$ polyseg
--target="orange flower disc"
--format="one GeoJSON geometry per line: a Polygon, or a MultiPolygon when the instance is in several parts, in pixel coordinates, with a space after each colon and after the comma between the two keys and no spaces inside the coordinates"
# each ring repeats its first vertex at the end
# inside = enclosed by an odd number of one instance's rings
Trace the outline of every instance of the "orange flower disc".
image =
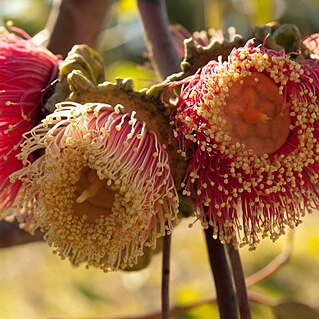
{"type": "Polygon", "coordinates": [[[278,150],[285,142],[289,134],[290,117],[288,108],[284,108],[284,101],[283,96],[279,94],[278,88],[271,79],[260,73],[255,72],[250,75],[245,77],[241,82],[234,82],[228,96],[225,100],[226,104],[224,109],[227,129],[231,137],[234,141],[244,145],[249,149],[253,150],[255,154],[260,155],[265,153],[269,154],[278,150]]]}

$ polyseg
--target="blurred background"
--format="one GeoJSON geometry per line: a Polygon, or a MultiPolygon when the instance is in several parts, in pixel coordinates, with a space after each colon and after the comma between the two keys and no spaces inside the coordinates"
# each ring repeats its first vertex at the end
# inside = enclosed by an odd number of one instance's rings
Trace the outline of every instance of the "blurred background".
{"type": "MultiPolygon", "coordinates": [[[[121,272],[105,274],[98,270],[72,267],[68,261],[61,261],[45,243],[34,243],[0,250],[0,318],[8,319],[79,318],[114,318],[146,314],[160,310],[160,289],[161,259],[159,255],[154,257],[149,267],[139,272],[121,272]]],[[[265,240],[254,253],[242,248],[241,253],[246,274],[250,275],[261,268],[284,249],[287,244],[293,246],[291,261],[272,276],[249,290],[256,301],[252,302],[253,318],[267,319],[280,318],[296,318],[287,312],[281,311],[281,317],[272,312],[270,305],[283,300],[296,300],[319,310],[319,216],[316,212],[304,219],[304,223],[298,227],[292,239],[284,237],[275,243],[265,240]]],[[[251,27],[274,21],[297,24],[303,35],[319,32],[319,0],[167,0],[170,22],[181,24],[192,32],[198,30],[213,28],[226,30],[230,26],[234,26],[239,34],[247,34],[251,27]]],[[[107,16],[99,39],[98,50],[104,58],[106,79],[112,80],[117,76],[135,78],[137,88],[141,88],[155,78],[154,73],[141,67],[144,62],[145,45],[143,31],[134,0],[119,0],[114,2],[112,10],[107,16]]],[[[171,296],[172,305],[182,306],[212,297],[214,293],[214,287],[207,259],[203,235],[198,222],[192,229],[188,228],[189,219],[184,221],[177,227],[173,237],[172,259],[171,296]]],[[[0,0],[0,18],[3,25],[9,19],[33,36],[43,29],[47,21],[52,3],[48,0],[0,0]]],[[[174,318],[217,318],[217,308],[213,305],[205,305],[175,316],[174,318]]]]}

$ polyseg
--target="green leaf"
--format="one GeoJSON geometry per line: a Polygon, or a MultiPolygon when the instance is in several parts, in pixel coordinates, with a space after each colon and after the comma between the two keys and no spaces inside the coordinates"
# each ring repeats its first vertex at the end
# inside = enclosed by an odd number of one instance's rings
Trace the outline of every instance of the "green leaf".
{"type": "Polygon", "coordinates": [[[86,298],[90,301],[94,303],[97,302],[105,302],[108,300],[103,295],[88,285],[83,283],[77,283],[76,285],[75,283],[75,288],[86,298]]]}
{"type": "Polygon", "coordinates": [[[299,318],[306,319],[319,319],[319,313],[308,305],[304,304],[294,301],[287,301],[287,300],[280,303],[273,307],[273,311],[274,317],[276,319],[301,319],[299,318]]]}

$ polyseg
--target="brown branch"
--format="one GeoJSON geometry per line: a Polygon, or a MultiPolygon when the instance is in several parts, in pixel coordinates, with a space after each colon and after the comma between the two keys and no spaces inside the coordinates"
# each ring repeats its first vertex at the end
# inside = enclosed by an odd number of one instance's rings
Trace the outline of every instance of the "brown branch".
{"type": "Polygon", "coordinates": [[[208,228],[204,230],[209,260],[213,275],[216,289],[217,299],[220,315],[220,319],[234,319],[238,318],[236,298],[232,280],[231,274],[228,263],[226,257],[224,246],[219,239],[214,239],[212,227],[208,227],[208,228]]]}
{"type": "Polygon", "coordinates": [[[249,301],[261,304],[269,307],[273,307],[276,303],[271,299],[270,298],[263,295],[258,294],[256,293],[250,292],[249,291],[248,296],[249,301]]]}
{"type": "Polygon", "coordinates": [[[174,46],[174,42],[170,31],[165,0],[138,0],[138,6],[147,39],[147,43],[151,57],[161,77],[164,78],[173,73],[180,71],[180,58],[174,46]]]}
{"type": "Polygon", "coordinates": [[[232,244],[228,244],[227,247],[228,254],[230,261],[232,269],[235,286],[236,288],[239,311],[241,319],[251,319],[251,313],[248,298],[247,289],[245,281],[245,278],[241,261],[238,249],[235,249],[232,244]]]}
{"type": "Polygon", "coordinates": [[[98,36],[106,16],[114,0],[55,0],[51,12],[46,28],[49,32],[49,38],[47,47],[56,54],[61,54],[65,57],[74,44],[86,44],[90,46],[95,47],[98,36]]]}
{"type": "Polygon", "coordinates": [[[282,267],[288,263],[292,253],[293,245],[293,240],[294,232],[292,231],[288,234],[287,239],[287,241],[284,249],[280,254],[275,257],[264,267],[250,276],[246,278],[246,287],[250,287],[266,279],[272,275],[282,267]]]}
{"type": "Polygon", "coordinates": [[[161,300],[162,302],[162,319],[169,319],[170,313],[169,291],[170,273],[170,262],[171,240],[171,235],[166,235],[163,239],[163,243],[162,276],[162,292],[161,290],[162,296],[161,300]]]}
{"type": "Polygon", "coordinates": [[[18,222],[14,222],[10,223],[5,221],[1,221],[0,224],[0,248],[5,248],[18,245],[39,241],[42,239],[42,234],[39,232],[35,232],[37,233],[33,236],[31,235],[25,231],[19,228],[18,222]]]}

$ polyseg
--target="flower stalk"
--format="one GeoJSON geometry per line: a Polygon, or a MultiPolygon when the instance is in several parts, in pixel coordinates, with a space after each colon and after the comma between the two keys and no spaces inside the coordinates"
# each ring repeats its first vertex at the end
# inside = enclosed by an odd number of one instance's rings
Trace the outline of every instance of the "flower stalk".
{"type": "Polygon", "coordinates": [[[180,70],[180,59],[174,46],[174,42],[170,30],[165,1],[161,0],[138,0],[138,7],[144,27],[150,54],[155,66],[156,66],[159,74],[161,78],[166,78],[167,76],[180,70]]]}
{"type": "MultiPolygon", "coordinates": [[[[138,6],[144,27],[150,55],[161,78],[164,78],[173,73],[177,72],[179,69],[179,57],[173,43],[173,39],[170,30],[165,1],[161,0],[146,1],[144,0],[138,0],[138,6]]],[[[162,274],[162,289],[161,293],[162,297],[161,301],[162,309],[162,319],[168,319],[170,316],[170,296],[169,292],[170,282],[170,262],[171,240],[171,235],[167,234],[163,239],[162,274]]]]}
{"type": "Polygon", "coordinates": [[[169,291],[170,287],[170,266],[171,244],[171,235],[166,235],[163,239],[163,246],[162,267],[162,284],[161,291],[162,315],[162,319],[165,319],[170,317],[170,295],[169,291]]]}
{"type": "Polygon", "coordinates": [[[251,319],[251,314],[245,278],[239,252],[233,245],[227,245],[227,250],[232,270],[234,282],[236,288],[236,292],[240,317],[242,319],[251,319]]]}
{"type": "Polygon", "coordinates": [[[113,0],[95,0],[93,6],[91,0],[76,1],[78,0],[55,0],[53,3],[52,8],[45,31],[48,33],[47,46],[51,51],[66,56],[72,47],[74,45],[84,43],[93,47],[96,46],[97,39],[103,25],[106,16],[109,12],[112,6],[113,0]]]}
{"type": "Polygon", "coordinates": [[[204,229],[205,238],[207,246],[209,261],[212,272],[214,279],[216,289],[217,301],[219,309],[220,319],[233,319],[238,318],[237,306],[236,297],[233,284],[232,276],[225,252],[225,248],[218,238],[217,239],[213,238],[213,228],[209,226],[208,228],[204,229]]]}

